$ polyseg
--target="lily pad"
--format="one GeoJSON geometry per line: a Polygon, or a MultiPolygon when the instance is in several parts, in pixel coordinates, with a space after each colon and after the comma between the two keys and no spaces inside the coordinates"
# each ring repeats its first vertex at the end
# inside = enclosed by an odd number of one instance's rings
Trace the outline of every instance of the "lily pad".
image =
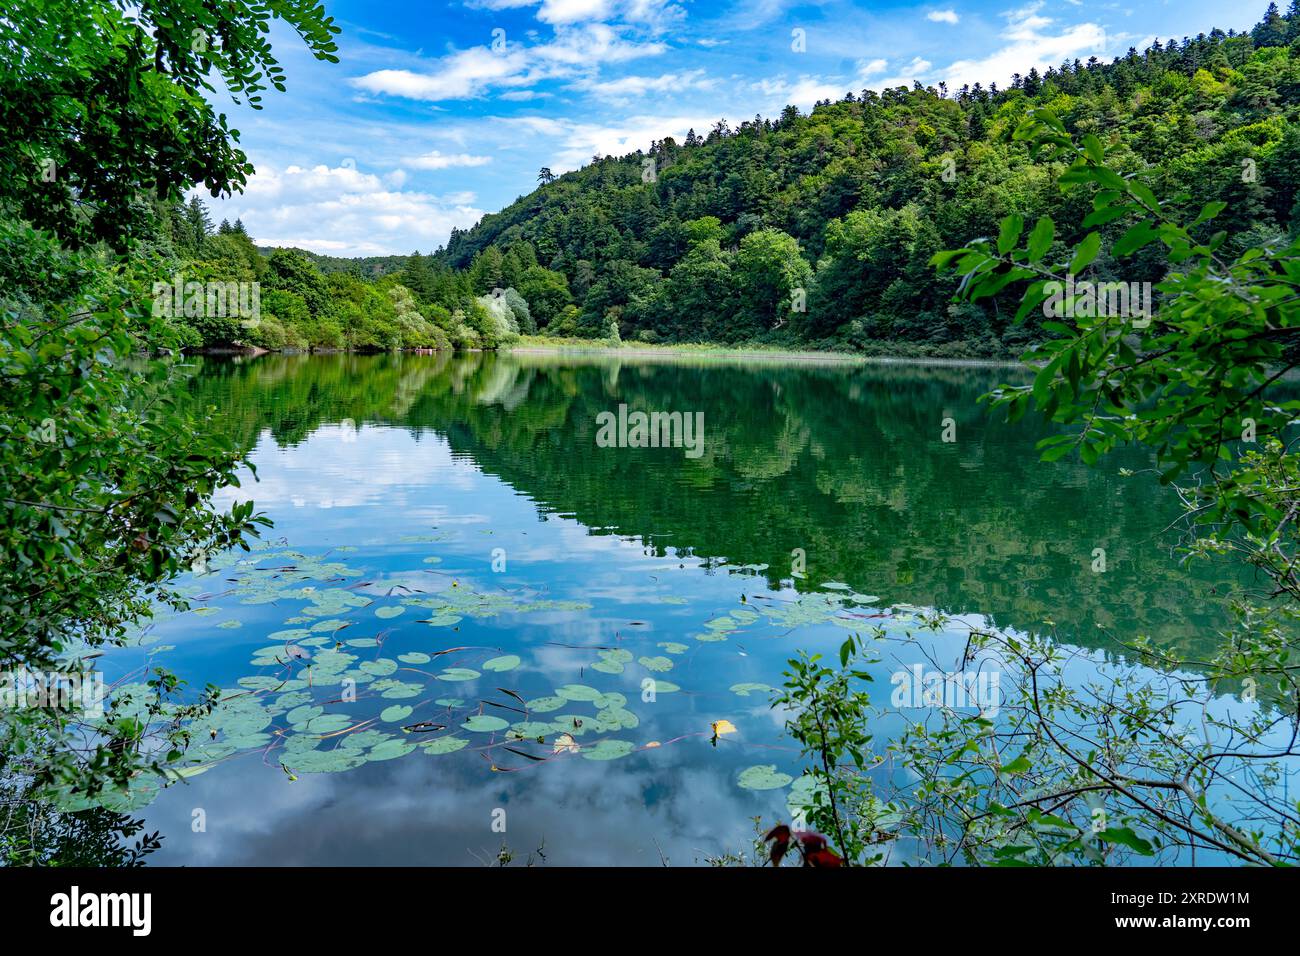
{"type": "Polygon", "coordinates": [[[475,679],[481,676],[480,672],[467,668],[446,668],[436,677],[440,680],[454,682],[466,681],[475,679]]]}
{"type": "Polygon", "coordinates": [[[742,788],[754,790],[763,790],[780,789],[790,784],[794,778],[788,774],[778,771],[776,765],[758,765],[750,767],[740,774],[737,782],[742,788]]]}
{"type": "Polygon", "coordinates": [[[453,736],[447,736],[424,742],[418,745],[424,752],[433,755],[439,755],[451,753],[462,749],[470,742],[465,739],[453,736]]]}
{"type": "Polygon", "coordinates": [[[589,760],[611,760],[623,757],[635,750],[635,745],[628,741],[616,740],[603,740],[593,745],[584,747],[581,752],[581,756],[589,760]]]}
{"type": "Polygon", "coordinates": [[[557,710],[565,705],[566,701],[564,698],[556,696],[549,696],[534,699],[527,702],[527,707],[530,711],[540,713],[547,713],[557,710]]]}
{"type": "Polygon", "coordinates": [[[370,761],[380,761],[392,759],[403,756],[415,749],[415,744],[406,741],[395,739],[390,739],[376,745],[366,754],[370,761]]]}
{"type": "Polygon", "coordinates": [[[552,732],[553,728],[550,723],[538,721],[522,721],[512,724],[510,729],[524,739],[544,738],[552,732]]]}
{"type": "Polygon", "coordinates": [[[555,689],[555,695],[569,701],[593,701],[601,697],[601,692],[587,685],[569,684],[555,689]]]}
{"type": "Polygon", "coordinates": [[[516,655],[510,654],[493,658],[484,662],[481,666],[485,671],[502,672],[509,671],[519,666],[521,659],[516,655]]]}
{"type": "Polygon", "coordinates": [[[326,751],[311,750],[291,754],[287,753],[282,756],[281,763],[290,770],[301,773],[343,772],[359,766],[365,762],[365,756],[355,751],[338,748],[326,751]]]}

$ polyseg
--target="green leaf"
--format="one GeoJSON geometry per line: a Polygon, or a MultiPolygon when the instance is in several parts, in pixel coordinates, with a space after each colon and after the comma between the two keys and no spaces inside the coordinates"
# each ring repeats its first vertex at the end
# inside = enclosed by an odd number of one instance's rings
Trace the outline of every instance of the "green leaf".
{"type": "Polygon", "coordinates": [[[1069,272],[1078,275],[1096,258],[1100,249],[1101,239],[1100,234],[1092,231],[1079,244],[1069,266],[1069,272]]]}
{"type": "Polygon", "coordinates": [[[1137,835],[1133,830],[1127,827],[1111,828],[1100,831],[1096,835],[1099,840],[1127,847],[1134,850],[1144,856],[1153,856],[1155,851],[1151,843],[1137,835]]]}
{"type": "Polygon", "coordinates": [[[1029,236],[1027,250],[1030,263],[1037,262],[1046,254],[1054,239],[1054,223],[1048,216],[1042,216],[1037,221],[1029,236]]]}
{"type": "Polygon", "coordinates": [[[756,790],[780,789],[790,784],[794,778],[786,773],[777,771],[776,765],[758,765],[750,767],[740,774],[737,782],[742,788],[756,790]]]}
{"type": "Polygon", "coordinates": [[[999,253],[1004,255],[1016,246],[1024,227],[1024,220],[1021,216],[1013,214],[1002,219],[997,245],[999,253]]]}

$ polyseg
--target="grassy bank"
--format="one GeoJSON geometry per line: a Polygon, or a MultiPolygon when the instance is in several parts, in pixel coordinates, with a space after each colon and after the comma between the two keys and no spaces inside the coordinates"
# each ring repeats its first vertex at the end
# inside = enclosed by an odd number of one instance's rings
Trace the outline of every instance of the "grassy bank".
{"type": "Polygon", "coordinates": [[[920,346],[910,343],[878,343],[879,347],[866,351],[794,349],[757,343],[733,345],[706,343],[653,344],[649,343],[535,335],[521,337],[508,348],[515,352],[556,352],[582,354],[601,354],[614,353],[631,357],[681,357],[860,363],[884,361],[921,361],[958,364],[1003,364],[1016,361],[1013,354],[991,355],[961,347],[963,343],[953,343],[943,346],[920,346]]]}

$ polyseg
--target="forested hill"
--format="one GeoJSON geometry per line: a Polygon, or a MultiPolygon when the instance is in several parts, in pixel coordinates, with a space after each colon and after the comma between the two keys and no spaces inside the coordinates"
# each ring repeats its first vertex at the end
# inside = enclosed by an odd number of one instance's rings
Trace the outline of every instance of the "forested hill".
{"type": "Polygon", "coordinates": [[[256,246],[257,252],[268,257],[278,249],[284,248],[303,257],[312,263],[323,274],[348,274],[370,279],[374,279],[400,272],[405,265],[409,257],[405,255],[374,256],[351,258],[326,255],[295,247],[256,246]]]}
{"type": "MultiPolygon", "coordinates": [[[[1158,43],[1107,63],[1073,60],[1040,75],[1033,69],[1006,88],[903,88],[847,94],[841,102],[822,102],[807,116],[788,106],[777,119],[759,118],[653,144],[647,152],[601,159],[557,178],[542,169],[536,190],[466,231],[454,231],[445,250],[409,261],[405,282],[425,301],[465,281],[455,270],[466,269],[475,294],[510,285],[523,293],[541,330],[560,334],[619,335],[646,340],[766,341],[870,349],[884,342],[923,344],[972,353],[1016,349],[1035,335],[1035,319],[1015,328],[1010,296],[979,306],[950,304],[951,280],[937,279],[928,262],[933,253],[995,232],[1002,216],[1053,216],[1063,245],[1079,240],[1088,200],[1060,194],[1051,168],[1035,161],[1010,134],[1030,106],[1049,106],[1073,131],[1097,133],[1119,168],[1190,209],[1214,198],[1229,201],[1215,225],[1242,243],[1295,233],[1300,224],[1300,0],[1292,0],[1285,16],[1273,5],[1254,29],[1158,43]]],[[[1095,262],[1096,279],[1158,280],[1166,267],[1155,244],[1133,259],[1095,262]]]]}

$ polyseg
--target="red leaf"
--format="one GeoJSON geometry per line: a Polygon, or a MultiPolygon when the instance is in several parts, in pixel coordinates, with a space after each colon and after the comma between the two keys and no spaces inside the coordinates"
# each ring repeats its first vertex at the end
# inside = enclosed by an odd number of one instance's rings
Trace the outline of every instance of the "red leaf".
{"type": "Polygon", "coordinates": [[[764,842],[774,841],[770,851],[770,860],[773,866],[778,866],[788,850],[791,837],[791,832],[788,826],[784,824],[779,824],[764,836],[764,842]]]}

